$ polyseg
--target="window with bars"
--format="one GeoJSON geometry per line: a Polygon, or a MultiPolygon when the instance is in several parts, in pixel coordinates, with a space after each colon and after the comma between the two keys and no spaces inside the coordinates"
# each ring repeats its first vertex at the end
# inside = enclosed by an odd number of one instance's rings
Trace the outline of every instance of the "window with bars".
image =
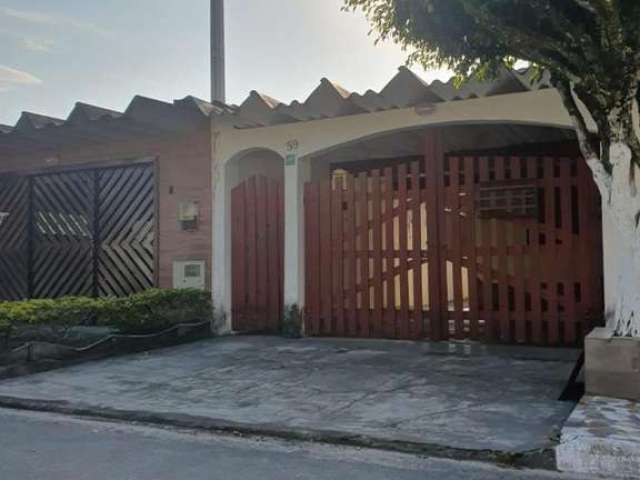
{"type": "Polygon", "coordinates": [[[476,209],[477,215],[481,218],[534,218],[538,216],[538,208],[539,210],[537,188],[535,182],[527,181],[503,181],[480,184],[479,188],[476,195],[476,209]]]}

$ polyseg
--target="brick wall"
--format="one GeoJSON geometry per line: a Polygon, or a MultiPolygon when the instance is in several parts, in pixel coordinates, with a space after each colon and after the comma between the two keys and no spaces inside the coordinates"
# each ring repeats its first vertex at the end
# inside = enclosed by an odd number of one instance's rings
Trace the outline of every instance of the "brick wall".
{"type": "MultiPolygon", "coordinates": [[[[202,127],[189,133],[168,137],[134,136],[121,140],[96,143],[85,143],[21,154],[5,154],[0,148],[0,173],[51,170],[76,166],[99,166],[148,157],[156,158],[157,165],[158,205],[159,215],[158,228],[158,280],[160,288],[172,287],[172,264],[174,260],[206,260],[208,273],[211,268],[212,240],[211,211],[212,207],[211,184],[211,137],[207,122],[203,122],[202,127]],[[178,204],[183,201],[194,201],[199,203],[199,225],[196,231],[181,231],[177,219],[178,204]],[[50,161],[56,158],[55,165],[50,161]]],[[[209,288],[210,275],[206,274],[209,288]]]]}

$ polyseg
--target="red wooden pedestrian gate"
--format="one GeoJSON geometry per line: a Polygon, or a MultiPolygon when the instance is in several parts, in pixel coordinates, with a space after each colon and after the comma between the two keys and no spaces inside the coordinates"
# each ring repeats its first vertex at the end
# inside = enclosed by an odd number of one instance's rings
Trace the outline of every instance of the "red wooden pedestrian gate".
{"type": "Polygon", "coordinates": [[[283,190],[280,182],[257,175],[246,180],[232,190],[231,197],[232,232],[232,320],[234,332],[275,332],[279,330],[283,309],[283,242],[284,234],[283,211],[283,190]]]}
{"type": "Polygon", "coordinates": [[[430,143],[424,159],[354,174],[334,172],[333,179],[305,185],[306,249],[306,326],[307,334],[412,339],[480,339],[510,343],[575,345],[602,316],[602,278],[601,225],[598,194],[585,162],[581,158],[478,156],[444,156],[430,143]]]}

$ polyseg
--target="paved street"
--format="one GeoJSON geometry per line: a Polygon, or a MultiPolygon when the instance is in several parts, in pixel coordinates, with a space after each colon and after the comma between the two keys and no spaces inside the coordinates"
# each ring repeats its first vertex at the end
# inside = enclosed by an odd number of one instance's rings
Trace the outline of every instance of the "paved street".
{"type": "Polygon", "coordinates": [[[358,480],[430,480],[488,480],[493,479],[516,480],[552,479],[577,480],[572,477],[546,472],[506,470],[483,464],[421,458],[403,454],[301,443],[297,444],[278,441],[207,435],[191,432],[99,422],[50,414],[0,410],[0,480],[173,480],[178,479],[201,480],[281,480],[294,479],[317,480],[341,479],[358,480]]]}

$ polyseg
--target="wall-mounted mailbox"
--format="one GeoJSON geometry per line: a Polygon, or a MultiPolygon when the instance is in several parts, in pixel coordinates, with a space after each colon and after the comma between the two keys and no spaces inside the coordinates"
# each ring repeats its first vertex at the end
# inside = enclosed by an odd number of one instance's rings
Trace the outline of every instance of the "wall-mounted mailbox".
{"type": "Polygon", "coordinates": [[[205,261],[174,261],[173,266],[173,287],[177,289],[187,289],[185,288],[204,290],[206,289],[206,265],[205,261]]]}

